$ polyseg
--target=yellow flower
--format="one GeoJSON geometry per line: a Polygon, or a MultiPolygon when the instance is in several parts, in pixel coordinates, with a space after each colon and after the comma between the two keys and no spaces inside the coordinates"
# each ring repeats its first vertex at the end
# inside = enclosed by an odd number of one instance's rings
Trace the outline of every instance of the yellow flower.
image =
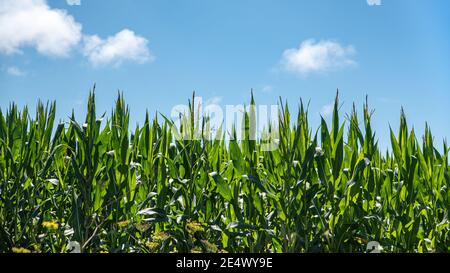
{"type": "Polygon", "coordinates": [[[186,229],[188,233],[192,235],[196,233],[196,232],[200,232],[204,230],[201,224],[197,222],[193,222],[189,221],[188,222],[186,225],[186,229]]]}
{"type": "Polygon", "coordinates": [[[151,252],[155,252],[158,248],[159,247],[159,243],[152,241],[148,241],[147,243],[146,241],[146,246],[148,247],[151,252]]]}
{"type": "Polygon", "coordinates": [[[170,235],[168,233],[162,232],[160,232],[158,233],[153,236],[153,240],[156,242],[160,243],[170,238],[170,235]]]}
{"type": "Polygon", "coordinates": [[[151,226],[150,224],[146,223],[139,223],[135,225],[136,229],[137,229],[141,232],[144,232],[148,230],[151,226]]]}
{"type": "Polygon", "coordinates": [[[129,225],[130,223],[130,221],[128,220],[125,221],[117,222],[117,225],[122,228],[123,228],[129,225]]]}
{"type": "Polygon", "coordinates": [[[195,247],[191,249],[191,253],[203,253],[202,249],[199,247],[195,247]]]}
{"type": "Polygon", "coordinates": [[[55,222],[51,221],[44,221],[42,224],[42,226],[50,230],[57,230],[59,228],[59,224],[55,222]]]}
{"type": "Polygon", "coordinates": [[[12,250],[13,253],[30,253],[32,252],[28,249],[21,247],[13,247],[12,250]]]}

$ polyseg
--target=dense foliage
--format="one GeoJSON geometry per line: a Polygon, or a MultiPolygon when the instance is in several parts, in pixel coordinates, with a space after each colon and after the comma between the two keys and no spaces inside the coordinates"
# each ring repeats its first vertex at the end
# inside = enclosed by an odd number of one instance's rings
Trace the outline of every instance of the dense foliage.
{"type": "Polygon", "coordinates": [[[185,140],[174,137],[174,129],[182,136],[193,136],[197,131],[210,132],[206,120],[195,119],[195,102],[190,101],[190,110],[184,118],[184,125],[177,129],[172,121],[159,113],[153,120],[147,115],[142,127],[129,128],[129,110],[120,94],[108,120],[96,115],[94,93],[90,94],[85,122],[79,124],[73,116],[68,123],[55,124],[55,103],[44,105],[39,102],[33,119],[26,107],[20,111],[14,103],[5,111],[0,111],[0,252],[67,252],[76,241],[85,252],[364,252],[368,241],[379,241],[385,252],[447,252],[450,248],[448,212],[450,208],[449,189],[450,182],[447,145],[436,148],[428,126],[421,139],[417,138],[414,130],[409,131],[403,110],[398,132],[389,131],[391,142],[390,152],[381,152],[371,125],[372,113],[365,102],[361,124],[355,106],[345,120],[339,117],[339,104],[337,96],[330,127],[323,118],[316,132],[309,126],[307,108],[300,102],[297,118],[291,119],[287,103],[279,102],[279,123],[268,128],[278,132],[278,149],[270,151],[261,150],[262,140],[249,140],[253,111],[246,112],[242,121],[244,140],[225,141],[221,127],[213,139],[204,134],[197,140],[185,140]]]}

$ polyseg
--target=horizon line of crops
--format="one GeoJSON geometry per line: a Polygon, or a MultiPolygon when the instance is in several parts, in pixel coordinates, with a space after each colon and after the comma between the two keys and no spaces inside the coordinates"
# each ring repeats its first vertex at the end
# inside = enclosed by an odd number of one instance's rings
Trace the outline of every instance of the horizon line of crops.
{"type": "MultiPolygon", "coordinates": [[[[309,124],[307,108],[300,99],[297,117],[291,117],[288,103],[279,102],[278,124],[270,125],[267,133],[276,132],[278,149],[271,151],[263,150],[264,140],[251,138],[255,112],[250,109],[244,113],[241,126],[244,139],[225,141],[223,137],[212,138],[202,133],[200,139],[194,139],[195,131],[210,132],[207,119],[196,119],[194,97],[189,102],[189,110],[179,128],[162,114],[151,119],[147,111],[144,124],[133,129],[129,127],[130,112],[123,95],[119,94],[110,117],[97,116],[94,90],[89,95],[86,118],[82,123],[76,121],[73,110],[69,123],[55,124],[56,103],[38,103],[35,116],[31,116],[26,106],[20,111],[14,103],[4,112],[0,108],[0,252],[68,252],[75,243],[83,252],[365,252],[368,241],[379,241],[385,252],[446,252],[450,250],[448,211],[450,207],[448,187],[450,183],[447,142],[443,141],[442,150],[434,146],[431,130],[426,126],[422,138],[418,139],[413,129],[409,130],[403,109],[400,114],[400,126],[396,133],[389,127],[391,151],[381,152],[371,126],[372,112],[366,99],[361,120],[354,105],[344,121],[340,118],[338,93],[335,100],[331,126],[322,118],[319,128],[314,131],[309,124]],[[174,132],[178,135],[190,136],[192,140],[176,138],[174,132]]],[[[216,136],[225,134],[220,127],[216,136]]],[[[250,105],[256,105],[252,93],[250,105]]]]}

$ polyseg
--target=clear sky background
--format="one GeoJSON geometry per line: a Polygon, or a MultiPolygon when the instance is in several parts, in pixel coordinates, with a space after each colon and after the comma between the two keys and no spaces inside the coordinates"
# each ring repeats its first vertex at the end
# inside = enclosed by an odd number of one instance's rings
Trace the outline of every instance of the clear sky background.
{"type": "Polygon", "coordinates": [[[248,103],[252,87],[258,104],[276,104],[279,96],[288,100],[294,109],[300,98],[311,101],[310,108],[311,124],[318,128],[320,114],[327,116],[337,88],[341,92],[342,113],[350,111],[352,103],[356,102],[360,112],[367,93],[372,108],[376,110],[373,122],[382,146],[387,145],[389,135],[388,126],[398,127],[400,107],[404,107],[409,123],[422,133],[426,120],[430,125],[438,143],[450,135],[449,105],[450,101],[450,0],[316,0],[312,1],[227,0],[129,0],[0,0],[0,106],[4,111],[11,101],[34,108],[38,100],[57,100],[58,118],[67,119],[73,108],[80,119],[85,112],[88,90],[97,83],[98,112],[111,110],[118,90],[122,90],[131,109],[133,123],[143,122],[146,109],[169,114],[174,105],[185,103],[194,90],[204,99],[222,105],[248,103]]]}

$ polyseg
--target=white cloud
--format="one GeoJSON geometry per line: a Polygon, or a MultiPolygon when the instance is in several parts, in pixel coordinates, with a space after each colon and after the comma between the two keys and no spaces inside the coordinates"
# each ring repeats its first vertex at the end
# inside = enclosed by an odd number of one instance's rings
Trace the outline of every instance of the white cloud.
{"type": "MultiPolygon", "coordinates": [[[[137,35],[132,31],[127,29],[123,30],[115,35],[104,40],[96,35],[83,35],[82,30],[82,25],[79,23],[65,10],[51,8],[48,4],[46,0],[0,0],[0,54],[4,54],[9,55],[22,53],[23,48],[28,47],[34,48],[41,54],[49,56],[63,57],[67,57],[75,47],[79,45],[84,36],[83,53],[94,66],[107,65],[119,66],[123,61],[131,61],[142,63],[154,59],[147,46],[148,40],[137,35]]],[[[66,0],[68,5],[81,5],[81,0],[66,0]]]]}
{"type": "Polygon", "coordinates": [[[106,39],[102,39],[96,35],[84,37],[84,46],[83,53],[89,60],[93,66],[97,66],[112,65],[117,67],[126,61],[131,61],[139,63],[143,63],[148,61],[152,61],[154,58],[151,54],[147,46],[148,40],[140,36],[136,35],[132,30],[124,29],[115,35],[111,36],[106,39]]]}
{"type": "Polygon", "coordinates": [[[24,76],[25,74],[26,73],[17,67],[13,66],[6,68],[7,75],[8,74],[14,76],[20,77],[18,76],[24,76]]]}
{"type": "Polygon", "coordinates": [[[381,0],[367,0],[367,4],[371,6],[380,6],[381,4],[381,0]]]}
{"type": "Polygon", "coordinates": [[[72,6],[76,5],[77,6],[81,5],[81,0],[66,0],[67,4],[72,6]]]}
{"type": "Polygon", "coordinates": [[[35,47],[38,52],[45,55],[63,57],[67,56],[74,46],[78,44],[81,38],[81,32],[82,26],[70,15],[64,10],[50,8],[45,0],[0,0],[0,53],[7,54],[11,54],[22,53],[21,48],[25,46],[35,47]]]}
{"type": "Polygon", "coordinates": [[[334,107],[334,102],[330,102],[332,103],[323,106],[320,113],[324,118],[329,116],[333,113],[334,107]]]}
{"type": "Polygon", "coordinates": [[[331,71],[348,66],[355,65],[356,63],[352,58],[356,51],[353,46],[342,46],[337,42],[329,40],[324,40],[317,42],[311,39],[301,42],[301,45],[297,48],[288,49],[284,51],[281,63],[283,68],[287,71],[300,75],[306,75],[310,73],[331,71]]]}

